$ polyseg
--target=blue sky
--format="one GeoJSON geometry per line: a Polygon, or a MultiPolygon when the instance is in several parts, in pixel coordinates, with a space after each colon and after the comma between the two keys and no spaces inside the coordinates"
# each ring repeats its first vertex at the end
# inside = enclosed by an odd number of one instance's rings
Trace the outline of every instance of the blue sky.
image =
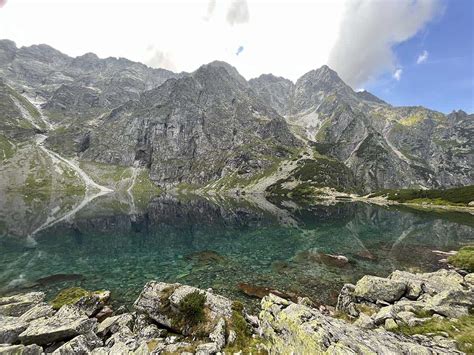
{"type": "Polygon", "coordinates": [[[474,113],[474,0],[446,0],[443,12],[414,37],[398,45],[394,49],[398,62],[397,68],[402,69],[400,79],[396,80],[391,72],[380,77],[375,81],[364,86],[364,88],[393,105],[420,105],[446,113],[459,109],[470,113],[474,113]],[[417,65],[417,59],[425,50],[428,54],[426,60],[417,65]]]}

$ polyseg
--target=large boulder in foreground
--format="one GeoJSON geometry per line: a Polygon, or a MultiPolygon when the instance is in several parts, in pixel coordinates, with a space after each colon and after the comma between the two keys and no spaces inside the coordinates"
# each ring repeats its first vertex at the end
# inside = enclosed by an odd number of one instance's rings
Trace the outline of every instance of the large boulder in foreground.
{"type": "Polygon", "coordinates": [[[404,294],[406,290],[406,283],[403,282],[374,276],[366,275],[357,282],[354,293],[356,297],[362,298],[369,301],[376,302],[377,300],[392,303],[400,299],[404,294]]]}
{"type": "Polygon", "coordinates": [[[172,284],[154,281],[150,281],[145,286],[139,297],[134,303],[134,307],[137,311],[145,314],[159,324],[185,335],[191,335],[197,332],[201,334],[208,335],[212,332],[221,318],[226,319],[230,319],[232,315],[232,301],[222,296],[190,286],[184,285],[178,283],[172,284]],[[183,313],[184,303],[188,304],[188,312],[193,316],[195,312],[202,315],[199,324],[193,325],[189,316],[183,313]]]}
{"type": "Polygon", "coordinates": [[[41,292],[30,292],[32,293],[13,295],[14,296],[4,297],[0,298],[0,315],[9,316],[13,316],[18,317],[44,300],[45,294],[41,292]]]}
{"type": "Polygon", "coordinates": [[[262,309],[260,317],[263,334],[271,343],[270,353],[321,354],[433,354],[462,354],[451,347],[445,347],[435,344],[425,337],[408,337],[381,330],[366,330],[338,319],[326,316],[317,310],[304,305],[293,303],[271,294],[262,300],[262,309]]]}
{"type": "Polygon", "coordinates": [[[19,336],[20,341],[24,344],[31,344],[46,345],[58,341],[70,339],[78,335],[85,334],[95,329],[97,320],[93,318],[88,318],[88,316],[76,306],[66,305],[61,308],[54,316],[47,318],[40,318],[32,321],[24,331],[19,336]]]}

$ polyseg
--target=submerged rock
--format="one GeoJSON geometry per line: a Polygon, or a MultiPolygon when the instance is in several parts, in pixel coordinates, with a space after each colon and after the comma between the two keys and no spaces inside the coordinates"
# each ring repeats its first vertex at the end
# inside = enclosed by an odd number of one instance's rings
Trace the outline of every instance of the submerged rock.
{"type": "Polygon", "coordinates": [[[254,285],[246,283],[238,283],[238,287],[242,292],[248,296],[257,298],[261,299],[271,293],[276,295],[282,298],[289,299],[295,301],[298,299],[297,295],[288,293],[271,288],[263,286],[254,285]]]}
{"type": "Polygon", "coordinates": [[[35,282],[41,286],[45,286],[51,284],[52,284],[69,281],[82,281],[86,278],[82,275],[78,274],[56,274],[48,276],[39,279],[35,282]]]}

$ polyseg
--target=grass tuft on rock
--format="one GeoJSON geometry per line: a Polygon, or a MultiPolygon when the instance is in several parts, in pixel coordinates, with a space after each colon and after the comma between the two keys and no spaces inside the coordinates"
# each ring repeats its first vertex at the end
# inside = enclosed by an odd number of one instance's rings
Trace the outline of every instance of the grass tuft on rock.
{"type": "Polygon", "coordinates": [[[406,335],[425,334],[434,334],[443,332],[447,334],[456,341],[459,350],[469,354],[474,354],[474,316],[470,314],[469,316],[465,316],[458,319],[449,320],[443,319],[444,320],[431,319],[422,324],[415,326],[402,325],[395,331],[406,335]]]}
{"type": "Polygon", "coordinates": [[[62,306],[67,305],[74,304],[79,301],[82,297],[89,296],[91,293],[79,287],[72,287],[63,290],[59,292],[57,296],[50,302],[51,306],[56,310],[60,309],[62,306]]]}
{"type": "Polygon", "coordinates": [[[449,257],[448,260],[449,263],[458,268],[463,269],[469,272],[474,272],[474,245],[468,246],[462,248],[454,255],[449,257]]]}
{"type": "Polygon", "coordinates": [[[188,294],[179,302],[179,310],[181,318],[191,325],[195,325],[203,321],[205,317],[204,307],[206,300],[206,295],[198,291],[193,292],[188,294]]]}

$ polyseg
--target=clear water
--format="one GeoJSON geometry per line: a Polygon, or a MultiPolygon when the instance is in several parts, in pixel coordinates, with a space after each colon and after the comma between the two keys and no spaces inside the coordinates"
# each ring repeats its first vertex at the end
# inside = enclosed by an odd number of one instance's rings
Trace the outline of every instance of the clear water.
{"type": "Polygon", "coordinates": [[[44,290],[50,298],[64,287],[79,286],[89,289],[110,289],[115,303],[131,305],[148,280],[185,283],[202,288],[212,288],[216,292],[255,306],[258,301],[243,294],[238,285],[242,283],[268,287],[311,298],[317,302],[333,304],[343,283],[354,282],[365,274],[386,276],[393,270],[429,271],[440,267],[440,257],[433,250],[449,251],[474,242],[474,217],[467,214],[418,212],[414,210],[383,207],[361,203],[342,202],[331,205],[300,205],[292,201],[270,201],[247,196],[245,200],[159,197],[135,209],[140,211],[130,216],[131,207],[124,196],[107,195],[95,199],[72,217],[43,230],[32,236],[27,236],[46,221],[63,215],[80,201],[53,197],[47,201],[29,200],[23,196],[8,193],[0,203],[0,295],[31,290],[44,290]],[[58,277],[38,283],[38,279],[58,274],[75,275],[58,277]],[[327,255],[343,255],[349,262],[339,260],[327,255]]]}

